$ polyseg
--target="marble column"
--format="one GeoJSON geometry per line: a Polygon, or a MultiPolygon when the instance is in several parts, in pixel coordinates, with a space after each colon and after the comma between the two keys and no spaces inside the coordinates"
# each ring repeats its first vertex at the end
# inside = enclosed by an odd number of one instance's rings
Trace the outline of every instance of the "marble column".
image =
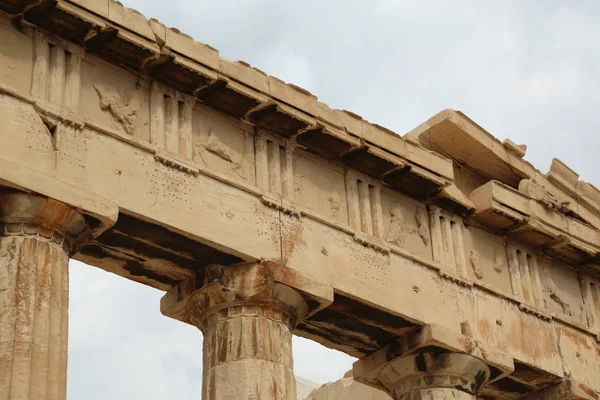
{"type": "Polygon", "coordinates": [[[379,384],[396,400],[475,400],[480,388],[488,381],[490,374],[489,367],[481,360],[467,354],[457,353],[429,353],[425,352],[402,356],[391,361],[380,370],[378,377],[379,384]]]}
{"type": "Polygon", "coordinates": [[[14,192],[0,193],[0,399],[13,400],[66,400],[69,290],[68,261],[71,251],[90,235],[85,219],[79,212],[60,202],[38,196],[14,192]]]}
{"type": "Polygon", "coordinates": [[[219,265],[208,266],[204,279],[206,283],[190,297],[187,306],[189,318],[204,334],[203,355],[203,400],[229,400],[250,399],[257,400],[296,399],[296,389],[292,356],[292,330],[307,312],[307,304],[299,292],[272,279],[269,269],[259,263],[252,263],[224,267],[219,265]]]}

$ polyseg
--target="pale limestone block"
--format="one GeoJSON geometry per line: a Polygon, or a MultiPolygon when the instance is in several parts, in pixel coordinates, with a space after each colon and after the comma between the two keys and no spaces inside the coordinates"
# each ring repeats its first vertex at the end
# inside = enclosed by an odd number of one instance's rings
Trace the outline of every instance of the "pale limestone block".
{"type": "Polygon", "coordinates": [[[54,142],[47,127],[42,121],[32,105],[7,95],[0,93],[0,122],[3,126],[0,130],[0,150],[2,154],[0,158],[20,164],[25,162],[28,168],[47,174],[52,175],[54,160],[54,142]]]}
{"type": "Polygon", "coordinates": [[[502,143],[505,148],[511,151],[517,155],[518,157],[523,158],[525,155],[527,150],[527,146],[523,144],[519,145],[518,145],[511,140],[509,139],[505,139],[502,143]]]}
{"type": "Polygon", "coordinates": [[[138,11],[134,9],[125,7],[121,2],[114,0],[108,0],[108,12],[107,16],[110,21],[121,26],[127,27],[127,29],[144,38],[154,43],[155,38],[152,30],[149,25],[148,20],[138,11]]]}
{"type": "Polygon", "coordinates": [[[271,96],[299,109],[313,116],[318,115],[317,106],[317,98],[304,89],[294,85],[285,82],[277,78],[270,76],[269,79],[269,93],[271,96]]]}
{"type": "Polygon", "coordinates": [[[577,335],[576,330],[570,326],[556,324],[556,329],[557,339],[559,343],[563,360],[565,371],[565,375],[575,377],[581,383],[581,387],[588,388],[588,393],[593,392],[596,388],[600,387],[600,375],[596,372],[600,370],[600,357],[598,357],[598,345],[593,338],[577,335]]]}
{"type": "Polygon", "coordinates": [[[165,46],[166,46],[173,51],[191,59],[210,68],[217,70],[219,69],[219,51],[205,44],[196,41],[190,36],[182,32],[175,28],[166,28],[166,35],[165,46]]]}
{"type": "Polygon", "coordinates": [[[560,160],[556,158],[554,158],[551,163],[550,172],[557,175],[565,181],[566,183],[574,188],[576,187],[579,179],[579,174],[573,170],[560,160]]]}
{"type": "Polygon", "coordinates": [[[220,71],[224,74],[236,80],[237,81],[250,86],[263,93],[268,94],[269,92],[269,77],[263,72],[242,61],[238,61],[232,62],[220,56],[219,61],[220,71]]]}

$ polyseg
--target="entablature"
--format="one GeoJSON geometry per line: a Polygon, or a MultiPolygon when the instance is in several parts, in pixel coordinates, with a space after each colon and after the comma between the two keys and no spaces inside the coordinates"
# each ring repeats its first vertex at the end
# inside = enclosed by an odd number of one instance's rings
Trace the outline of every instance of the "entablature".
{"type": "MultiPolygon", "coordinates": [[[[522,159],[525,149],[509,141],[500,143],[459,112],[446,110],[404,138],[348,111],[333,110],[305,90],[270,77],[244,63],[225,60],[214,49],[112,1],[0,2],[0,8],[17,15],[12,19],[32,43],[17,49],[37,60],[28,75],[40,78],[32,82],[15,82],[0,73],[0,113],[9,123],[7,146],[0,155],[0,182],[33,191],[45,180],[62,183],[63,193],[46,194],[54,198],[75,197],[79,185],[114,200],[122,212],[115,226],[81,254],[82,260],[165,291],[198,274],[205,267],[199,260],[226,265],[262,259],[313,272],[335,288],[334,303],[299,326],[298,333],[360,357],[412,329],[444,317],[430,309],[463,301],[476,311],[451,310],[445,322],[455,329],[495,334],[494,340],[527,343],[513,349],[521,361],[524,384],[535,345],[502,329],[508,322],[497,319],[491,328],[478,302],[495,305],[495,312],[509,314],[516,333],[534,327],[558,326],[567,338],[581,334],[592,349],[600,331],[600,291],[595,273],[600,275],[598,191],[557,160],[545,176],[522,159]],[[475,171],[471,191],[457,179],[456,165],[475,171]],[[10,168],[22,159],[33,160],[30,171],[10,168]],[[44,35],[33,24],[54,33],[44,35]],[[13,134],[28,129],[27,138],[13,134]],[[14,110],[24,119],[14,122],[14,110]],[[473,158],[463,157],[473,149],[473,158]]],[[[545,359],[536,367],[551,369],[556,377],[558,368],[545,359]]]]}

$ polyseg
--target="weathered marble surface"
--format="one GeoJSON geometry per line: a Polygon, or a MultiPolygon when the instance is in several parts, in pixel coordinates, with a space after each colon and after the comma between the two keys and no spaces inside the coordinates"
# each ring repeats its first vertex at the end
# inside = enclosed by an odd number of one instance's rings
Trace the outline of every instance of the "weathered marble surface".
{"type": "Polygon", "coordinates": [[[68,265],[69,256],[78,243],[89,236],[89,229],[81,214],[67,205],[46,198],[17,193],[0,194],[0,366],[0,398],[8,400],[35,399],[66,399],[69,288],[68,265]]]}
{"type": "MultiPolygon", "coordinates": [[[[246,315],[214,323],[231,337],[238,328],[259,347],[246,325],[251,322],[267,332],[281,330],[284,339],[292,332],[369,361],[372,374],[408,354],[407,339],[417,337],[444,354],[465,354],[483,361],[493,372],[479,394],[484,398],[516,399],[554,386],[556,391],[585,399],[600,395],[600,231],[600,191],[556,158],[545,174],[523,159],[527,146],[498,140],[457,110],[442,111],[403,137],[348,111],[331,109],[305,90],[263,73],[243,62],[229,62],[214,49],[112,0],[34,2],[29,0],[0,0],[0,191],[32,192],[77,209],[85,219],[90,233],[75,245],[72,257],[166,292],[166,315],[193,324],[188,306],[194,292],[207,289],[197,281],[211,264],[234,270],[247,262],[270,267],[273,281],[300,294],[309,311],[291,325],[256,315],[244,308],[257,306],[251,301],[222,307],[246,315]],[[399,351],[383,358],[383,348],[399,351]]],[[[256,363],[281,372],[266,385],[281,395],[290,388],[287,367],[252,354],[256,363]]],[[[207,367],[207,374],[228,376],[244,360],[207,367]]],[[[27,260],[36,260],[49,245],[34,249],[24,240],[16,245],[27,260]]],[[[410,392],[410,396],[442,396],[452,388],[436,387],[410,392]]],[[[17,265],[7,249],[1,261],[7,271],[17,265]]],[[[289,350],[279,350],[266,358],[288,357],[289,350]]],[[[366,383],[379,388],[377,377],[369,375],[366,383]]],[[[253,377],[237,389],[247,390],[253,377]]],[[[240,350],[239,340],[226,340],[240,350]]]]}

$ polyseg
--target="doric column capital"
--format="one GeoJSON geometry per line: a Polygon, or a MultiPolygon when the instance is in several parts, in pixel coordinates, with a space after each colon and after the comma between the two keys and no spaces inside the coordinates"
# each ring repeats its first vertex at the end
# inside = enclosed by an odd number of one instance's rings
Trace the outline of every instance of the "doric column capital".
{"type": "Polygon", "coordinates": [[[385,365],[379,372],[379,383],[390,393],[394,393],[396,399],[404,399],[407,394],[407,400],[415,397],[410,393],[430,389],[453,389],[473,395],[477,394],[481,386],[487,382],[490,377],[490,368],[481,360],[468,354],[424,352],[422,353],[412,354],[397,358],[385,365]]]}
{"type": "Polygon", "coordinates": [[[260,313],[265,317],[280,321],[292,329],[307,315],[309,309],[306,299],[296,290],[276,280],[272,269],[267,264],[253,263],[245,263],[231,266],[213,265],[207,266],[203,275],[197,277],[199,289],[191,295],[187,303],[187,313],[192,323],[204,331],[207,326],[214,325],[220,318],[227,318],[229,314],[238,315],[249,313],[260,313]]]}
{"type": "Polygon", "coordinates": [[[197,326],[202,329],[206,319],[213,313],[238,305],[250,306],[259,306],[263,309],[286,315],[292,329],[305,318],[330,305],[333,300],[333,291],[332,287],[307,274],[274,262],[249,262],[232,265],[210,265],[201,270],[195,277],[182,282],[168,291],[161,301],[161,312],[165,315],[197,326]]]}
{"type": "Polygon", "coordinates": [[[296,393],[292,354],[292,331],[301,320],[331,303],[333,299],[332,288],[307,275],[283,265],[270,262],[251,262],[227,266],[217,265],[205,266],[195,278],[187,280],[172,288],[161,300],[161,311],[166,315],[197,326],[204,333],[203,352],[203,400],[235,400],[240,399],[273,400],[296,399],[296,393]]]}
{"type": "Polygon", "coordinates": [[[394,399],[412,400],[429,399],[474,399],[483,385],[490,381],[494,381],[511,373],[514,369],[514,359],[504,352],[438,325],[430,324],[403,336],[383,348],[355,362],[353,368],[354,378],[358,381],[386,391],[394,399]]]}
{"type": "Polygon", "coordinates": [[[61,202],[48,198],[21,192],[6,192],[0,194],[0,234],[5,236],[18,235],[35,236],[41,239],[46,239],[62,246],[66,253],[70,255],[92,236],[91,231],[83,214],[77,210],[61,202]]]}

